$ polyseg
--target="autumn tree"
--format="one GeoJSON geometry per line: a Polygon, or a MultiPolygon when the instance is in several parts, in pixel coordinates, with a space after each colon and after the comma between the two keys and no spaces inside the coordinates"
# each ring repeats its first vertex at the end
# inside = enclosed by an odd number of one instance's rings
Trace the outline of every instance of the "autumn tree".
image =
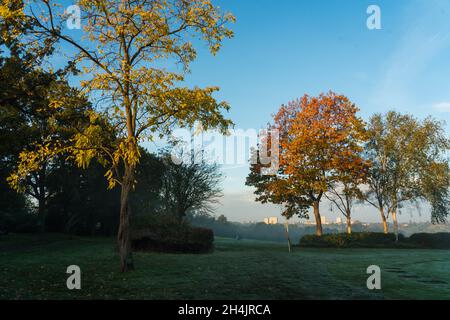
{"type": "Polygon", "coordinates": [[[272,155],[273,147],[279,149],[279,135],[275,141],[275,136],[280,134],[275,129],[274,124],[268,124],[267,129],[262,132],[259,137],[260,142],[257,147],[250,150],[251,155],[250,160],[250,171],[246,179],[246,185],[254,188],[255,200],[264,204],[271,203],[280,205],[283,208],[282,215],[289,219],[296,215],[301,218],[308,218],[307,210],[311,206],[309,202],[302,193],[286,193],[278,192],[280,185],[289,183],[286,179],[282,179],[284,176],[284,168],[280,166],[279,160],[279,156],[272,155]],[[272,172],[271,168],[275,163],[276,172],[272,172]]]}
{"type": "Polygon", "coordinates": [[[89,115],[93,124],[74,136],[70,145],[55,141],[44,142],[38,151],[28,151],[21,159],[26,159],[12,180],[18,181],[28,175],[31,170],[38,168],[40,160],[47,159],[62,152],[70,152],[80,166],[87,166],[94,157],[107,168],[106,176],[112,189],[118,183],[121,188],[121,204],[118,243],[121,271],[134,269],[130,243],[130,194],[135,183],[135,171],[140,159],[138,144],[145,139],[152,139],[155,134],[166,134],[175,126],[190,126],[196,121],[200,121],[205,129],[216,127],[224,132],[231,123],[221,113],[230,108],[226,102],[217,102],[213,96],[218,87],[190,88],[181,86],[185,73],[189,71],[189,66],[196,56],[196,51],[192,43],[197,38],[206,41],[212,54],[217,53],[224,39],[232,37],[232,31],[225,25],[235,19],[231,14],[224,14],[208,0],[120,0],[81,0],[76,2],[80,10],[84,36],[80,39],[73,30],[68,30],[65,26],[66,15],[62,7],[50,0],[38,0],[22,1],[6,0],[1,7],[0,15],[11,31],[5,36],[15,39],[28,50],[49,46],[64,44],[64,48],[69,48],[70,62],[81,67],[85,76],[80,86],[96,101],[97,113],[89,115]],[[116,135],[114,142],[104,145],[103,127],[98,122],[109,123],[116,135]],[[32,32],[22,33],[24,23],[32,26],[32,32]],[[180,68],[168,68],[173,64],[180,68]]]}
{"type": "Polygon", "coordinates": [[[273,124],[268,124],[267,129],[262,132],[259,136],[260,142],[257,147],[251,149],[250,166],[250,171],[246,179],[246,185],[254,188],[255,200],[264,204],[269,203],[277,204],[283,208],[282,215],[288,219],[296,215],[301,218],[308,218],[308,210],[310,206],[310,202],[302,193],[298,192],[284,193],[279,191],[281,187],[287,188],[288,181],[285,179],[284,168],[280,166],[279,155],[273,154],[275,147],[279,152],[279,138],[280,132],[277,132],[273,124]],[[274,173],[272,167],[277,168],[274,173]]]}
{"type": "Polygon", "coordinates": [[[321,217],[319,207],[322,199],[331,186],[341,181],[344,175],[353,176],[352,172],[360,172],[363,161],[360,157],[361,147],[364,137],[364,123],[356,114],[358,109],[349,99],[344,96],[330,92],[316,97],[304,96],[300,99],[291,102],[287,105],[283,105],[275,116],[271,128],[278,130],[280,147],[279,172],[274,176],[261,177],[259,165],[253,165],[247,183],[257,187],[256,192],[261,200],[282,204],[285,210],[282,214],[289,218],[296,213],[304,217],[306,207],[312,207],[316,223],[316,235],[322,235],[321,217]]]}
{"type": "Polygon", "coordinates": [[[385,233],[388,232],[387,218],[392,217],[395,235],[398,235],[398,209],[407,203],[424,201],[428,201],[432,206],[432,221],[444,221],[449,209],[444,203],[448,203],[449,178],[448,163],[446,156],[450,146],[450,141],[446,135],[441,123],[430,118],[420,121],[410,115],[391,111],[385,115],[377,114],[371,117],[369,122],[368,133],[369,138],[365,153],[367,158],[372,164],[369,174],[368,183],[368,189],[365,194],[365,200],[380,211],[385,233]]]}

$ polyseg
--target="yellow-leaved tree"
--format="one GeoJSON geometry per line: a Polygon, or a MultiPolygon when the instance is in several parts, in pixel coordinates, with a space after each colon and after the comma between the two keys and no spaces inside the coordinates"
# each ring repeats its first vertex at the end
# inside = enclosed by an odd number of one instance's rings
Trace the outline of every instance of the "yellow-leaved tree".
{"type": "MultiPolygon", "coordinates": [[[[61,5],[49,0],[4,0],[1,6],[0,14],[3,36],[9,41],[16,41],[24,50],[40,52],[37,48],[54,47],[64,49],[70,63],[79,67],[83,74],[81,86],[90,96],[97,107],[90,115],[91,123],[73,136],[69,144],[52,138],[31,150],[23,150],[17,170],[10,178],[10,183],[18,188],[21,181],[33,170],[39,170],[40,163],[60,154],[68,154],[81,166],[87,166],[94,157],[105,166],[110,188],[121,185],[121,204],[118,242],[121,272],[134,269],[130,239],[130,212],[129,199],[135,183],[135,170],[139,162],[139,143],[145,139],[151,139],[156,135],[169,134],[174,126],[188,127],[199,121],[205,129],[217,128],[224,132],[233,123],[221,114],[230,108],[226,102],[218,102],[213,96],[218,87],[192,88],[183,87],[182,82],[191,62],[197,57],[193,42],[199,40],[206,41],[212,54],[216,54],[225,38],[231,38],[233,34],[226,24],[234,21],[233,15],[224,13],[209,0],[82,0],[74,2],[77,6],[70,16],[61,5]],[[77,19],[78,10],[82,31],[73,30],[67,27],[67,19],[77,19]]],[[[58,107],[59,103],[55,101],[49,108],[58,107]]]]}

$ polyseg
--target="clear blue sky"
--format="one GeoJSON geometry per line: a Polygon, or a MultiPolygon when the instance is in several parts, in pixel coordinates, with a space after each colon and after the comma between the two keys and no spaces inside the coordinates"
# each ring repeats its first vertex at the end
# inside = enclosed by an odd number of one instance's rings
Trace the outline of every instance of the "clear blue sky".
{"type": "MultiPolygon", "coordinates": [[[[217,97],[229,102],[232,107],[230,115],[237,127],[242,129],[261,128],[281,104],[307,93],[312,94],[332,90],[346,95],[360,107],[362,117],[366,119],[375,112],[384,112],[391,109],[411,113],[421,118],[430,115],[442,120],[450,121],[450,0],[397,0],[393,1],[335,0],[222,0],[216,1],[224,10],[232,12],[238,20],[233,27],[235,38],[224,43],[223,51],[213,58],[206,49],[200,48],[197,61],[192,65],[192,74],[188,76],[188,83],[194,85],[217,85],[222,88],[217,97]],[[370,4],[377,4],[381,9],[382,30],[369,30],[366,26],[367,15],[366,10],[370,4]]],[[[225,168],[224,197],[218,212],[226,215],[229,219],[241,221],[258,220],[271,215],[279,216],[279,207],[255,204],[253,200],[252,189],[243,185],[249,168],[237,168],[225,168]]],[[[379,221],[379,216],[368,207],[356,207],[355,219],[366,221],[379,221]]],[[[337,216],[329,212],[329,205],[324,203],[322,210],[330,220],[337,216]]],[[[405,209],[400,221],[409,221],[412,217],[405,209]]],[[[425,208],[422,217],[414,214],[414,220],[428,219],[425,208]]]]}

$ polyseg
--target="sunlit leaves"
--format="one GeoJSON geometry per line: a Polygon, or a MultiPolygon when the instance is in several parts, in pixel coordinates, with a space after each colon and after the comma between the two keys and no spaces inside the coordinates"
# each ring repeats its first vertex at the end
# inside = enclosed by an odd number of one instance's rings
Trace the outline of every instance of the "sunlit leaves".
{"type": "Polygon", "coordinates": [[[23,25],[25,18],[23,10],[23,5],[22,1],[12,0],[2,0],[0,7],[0,18],[1,36],[4,41],[9,42],[16,38],[19,35],[23,25]]]}
{"type": "Polygon", "coordinates": [[[450,141],[443,128],[443,123],[430,118],[421,121],[410,115],[391,111],[384,115],[376,114],[371,117],[368,130],[369,140],[366,147],[366,154],[372,163],[369,178],[369,189],[366,195],[366,200],[371,204],[381,210],[388,216],[394,212],[404,203],[412,203],[424,200],[429,202],[432,206],[432,220],[442,222],[449,213],[449,207],[445,205],[449,200],[449,193],[450,181],[449,177],[448,152],[450,148],[450,141]]]}
{"type": "MultiPolygon", "coordinates": [[[[24,47],[30,50],[36,46],[52,47],[57,44],[64,44],[71,47],[70,52],[74,52],[70,59],[75,64],[80,66],[84,74],[81,84],[85,94],[90,94],[97,106],[97,111],[89,114],[89,124],[72,137],[70,153],[79,166],[86,167],[95,157],[108,168],[106,175],[111,188],[124,177],[119,173],[120,166],[135,168],[139,160],[138,142],[145,138],[151,139],[158,134],[168,134],[174,126],[192,126],[197,120],[206,128],[218,128],[224,132],[232,123],[221,114],[230,108],[226,102],[217,102],[212,95],[219,89],[215,87],[201,88],[190,88],[180,87],[191,62],[197,57],[193,43],[197,38],[206,42],[213,54],[217,53],[223,40],[234,35],[227,25],[235,20],[231,14],[224,13],[209,0],[150,0],[127,1],[99,0],[80,0],[73,4],[80,6],[83,39],[75,39],[65,26],[67,15],[62,7],[55,7],[53,2],[45,0],[32,0],[26,2],[24,18],[32,23],[32,32],[17,35],[24,47]]],[[[19,26],[18,16],[8,11],[2,14],[19,26]]],[[[49,109],[57,109],[61,102],[56,100],[49,105],[49,109]]]]}
{"type": "Polygon", "coordinates": [[[285,208],[284,215],[290,217],[295,214],[301,215],[306,205],[319,201],[323,194],[329,190],[334,184],[349,181],[360,179],[364,174],[368,165],[361,159],[362,144],[365,140],[364,122],[356,115],[358,108],[344,96],[330,92],[326,94],[322,94],[317,97],[304,96],[300,99],[282,106],[274,118],[274,123],[270,126],[280,131],[280,170],[277,177],[258,177],[258,167],[252,166],[253,175],[249,176],[248,183],[257,186],[260,199],[267,201],[283,204],[285,208]]]}

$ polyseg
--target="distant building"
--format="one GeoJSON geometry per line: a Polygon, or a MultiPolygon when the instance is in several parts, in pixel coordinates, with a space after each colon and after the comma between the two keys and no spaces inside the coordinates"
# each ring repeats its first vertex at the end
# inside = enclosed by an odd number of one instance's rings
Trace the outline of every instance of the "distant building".
{"type": "Polygon", "coordinates": [[[336,224],[342,224],[342,218],[341,217],[337,217],[336,220],[336,224]]]}
{"type": "Polygon", "coordinates": [[[327,223],[326,217],[325,216],[321,216],[321,223],[324,225],[328,224],[327,223]]]}
{"type": "Polygon", "coordinates": [[[263,220],[265,224],[270,225],[274,225],[278,224],[278,218],[276,217],[271,217],[267,218],[263,218],[265,219],[263,220]]]}

